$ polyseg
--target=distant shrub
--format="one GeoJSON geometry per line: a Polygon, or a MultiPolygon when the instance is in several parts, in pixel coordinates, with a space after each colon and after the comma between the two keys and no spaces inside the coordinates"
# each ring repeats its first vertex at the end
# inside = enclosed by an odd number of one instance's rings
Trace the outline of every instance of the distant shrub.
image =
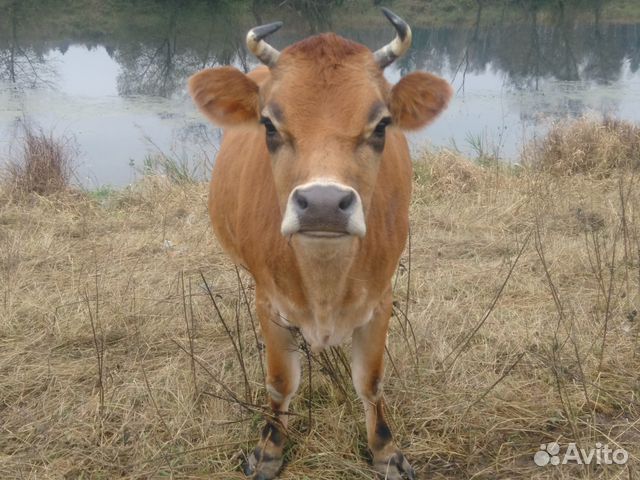
{"type": "Polygon", "coordinates": [[[76,152],[71,139],[64,137],[55,138],[52,133],[45,133],[41,128],[37,128],[27,123],[21,123],[21,135],[18,135],[18,147],[17,158],[9,159],[6,169],[5,180],[13,190],[23,193],[36,193],[40,195],[47,195],[68,189],[73,175],[73,170],[76,158],[76,152]]]}
{"type": "Polygon", "coordinates": [[[532,144],[526,154],[527,163],[534,167],[559,175],[589,174],[601,177],[608,177],[617,169],[636,169],[640,167],[640,127],[628,121],[609,119],[602,120],[591,117],[584,117],[577,120],[558,123],[554,125],[543,139],[532,144]]]}
{"type": "Polygon", "coordinates": [[[413,165],[414,169],[414,179],[418,186],[428,186],[429,191],[440,194],[461,193],[473,191],[477,189],[485,174],[482,167],[466,158],[459,153],[445,149],[434,152],[425,152],[416,158],[413,165]]]}

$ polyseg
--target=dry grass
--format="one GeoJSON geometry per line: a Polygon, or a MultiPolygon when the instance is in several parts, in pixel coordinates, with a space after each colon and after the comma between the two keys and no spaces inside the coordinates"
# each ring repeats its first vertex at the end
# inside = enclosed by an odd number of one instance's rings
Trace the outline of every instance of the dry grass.
{"type": "Polygon", "coordinates": [[[454,151],[445,149],[434,152],[425,153],[422,157],[416,159],[414,163],[414,175],[417,189],[427,188],[436,194],[450,195],[454,193],[468,193],[477,190],[485,179],[487,171],[477,164],[469,161],[469,159],[454,151]]]}
{"type": "MultiPolygon", "coordinates": [[[[606,178],[557,176],[547,171],[522,170],[517,176],[508,170],[474,167],[444,152],[418,164],[412,212],[411,249],[405,253],[396,279],[396,314],[390,335],[386,395],[397,439],[424,479],[638,478],[640,451],[640,317],[640,189],[634,173],[617,169],[606,178]],[[597,441],[628,449],[631,459],[626,467],[536,467],[531,459],[541,444],[552,441],[591,448],[597,441]]],[[[0,315],[0,478],[244,478],[237,468],[258,437],[261,409],[265,404],[261,359],[252,328],[252,284],[244,273],[240,286],[233,267],[211,235],[206,212],[206,186],[199,184],[176,185],[153,176],[101,203],[84,196],[38,197],[27,206],[6,189],[0,190],[0,267],[2,271],[0,315]]],[[[311,388],[306,374],[292,410],[291,436],[296,442],[288,451],[282,479],[368,479],[363,413],[337,352],[312,358],[311,388]]]]}
{"type": "Polygon", "coordinates": [[[21,150],[17,155],[18,159],[9,163],[3,176],[15,193],[24,194],[34,193],[40,195],[47,195],[60,192],[68,189],[72,178],[76,155],[71,139],[63,137],[56,137],[51,133],[46,133],[40,128],[36,127],[24,121],[20,126],[19,143],[21,150]]]}
{"type": "Polygon", "coordinates": [[[599,119],[587,116],[576,121],[566,120],[553,125],[541,142],[535,143],[529,148],[527,161],[532,165],[557,175],[589,174],[602,177],[606,177],[620,168],[640,169],[640,127],[630,122],[613,119],[599,119]]]}

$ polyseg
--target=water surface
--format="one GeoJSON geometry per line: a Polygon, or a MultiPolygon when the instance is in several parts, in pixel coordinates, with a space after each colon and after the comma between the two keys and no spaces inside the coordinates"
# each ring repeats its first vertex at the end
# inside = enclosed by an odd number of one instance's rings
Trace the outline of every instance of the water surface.
{"type": "MultiPolygon", "coordinates": [[[[161,152],[179,161],[186,161],[203,176],[214,159],[220,134],[195,111],[185,89],[186,77],[204,67],[230,63],[246,71],[257,64],[244,48],[244,34],[255,24],[282,18],[286,26],[272,38],[278,48],[318,31],[333,30],[375,49],[393,38],[393,32],[372,2],[323,2],[321,10],[295,7],[306,2],[286,2],[279,8],[266,1],[218,2],[214,1],[142,0],[137,2],[81,0],[67,1],[0,0],[0,157],[15,155],[20,120],[27,119],[54,133],[75,139],[81,164],[77,171],[80,182],[90,187],[104,184],[123,185],[133,181],[149,158],[161,152]]],[[[623,23],[606,17],[610,2],[593,0],[585,7],[559,8],[557,3],[524,1],[500,11],[475,8],[452,24],[422,19],[418,0],[395,10],[413,24],[414,46],[407,56],[387,69],[386,76],[393,82],[412,70],[429,70],[452,81],[456,94],[448,111],[427,130],[409,136],[415,149],[427,144],[453,146],[473,155],[479,147],[508,161],[516,160],[523,143],[543,134],[550,121],[592,113],[640,121],[640,23],[627,18],[623,23]]]]}

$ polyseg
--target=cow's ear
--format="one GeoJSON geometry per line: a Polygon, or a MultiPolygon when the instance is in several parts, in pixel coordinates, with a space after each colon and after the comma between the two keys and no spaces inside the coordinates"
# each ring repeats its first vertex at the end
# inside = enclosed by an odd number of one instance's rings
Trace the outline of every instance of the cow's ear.
{"type": "Polygon", "coordinates": [[[236,68],[227,66],[202,70],[191,77],[188,82],[188,90],[196,105],[211,121],[220,126],[227,126],[250,122],[257,122],[259,118],[259,88],[257,84],[236,68]]]}
{"type": "Polygon", "coordinates": [[[390,109],[394,123],[402,129],[411,130],[418,129],[428,124],[445,109],[452,95],[452,89],[448,82],[443,79],[428,73],[420,72],[414,72],[404,77],[392,88],[391,93],[390,109]]]}

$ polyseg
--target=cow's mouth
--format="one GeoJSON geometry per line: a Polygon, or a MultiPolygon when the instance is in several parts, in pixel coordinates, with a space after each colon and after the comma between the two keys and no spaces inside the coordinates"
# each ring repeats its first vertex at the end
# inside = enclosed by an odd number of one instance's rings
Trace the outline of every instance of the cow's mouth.
{"type": "Polygon", "coordinates": [[[312,238],[333,239],[341,238],[351,235],[345,231],[333,231],[311,230],[305,230],[297,232],[301,235],[312,238]]]}

